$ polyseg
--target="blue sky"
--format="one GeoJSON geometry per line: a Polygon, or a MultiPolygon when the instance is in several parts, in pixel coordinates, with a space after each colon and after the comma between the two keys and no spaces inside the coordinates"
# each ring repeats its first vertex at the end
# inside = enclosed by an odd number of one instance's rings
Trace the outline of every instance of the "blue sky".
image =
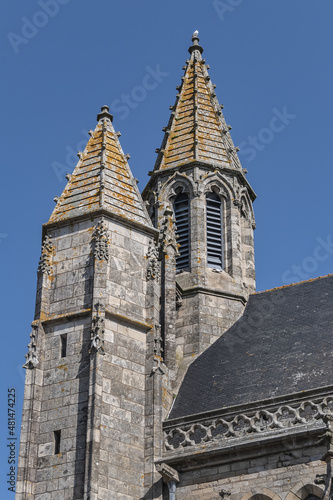
{"type": "Polygon", "coordinates": [[[224,104],[224,115],[232,127],[233,141],[242,148],[239,155],[244,168],[248,169],[248,178],[258,197],[254,205],[257,226],[255,237],[257,288],[261,290],[333,272],[332,183],[332,89],[333,5],[330,0],[246,0],[188,0],[163,2],[154,0],[90,1],[80,0],[4,0],[0,26],[0,38],[2,61],[1,96],[2,100],[1,143],[2,163],[0,241],[2,328],[1,399],[0,488],[1,498],[15,498],[7,489],[6,404],[8,387],[15,387],[17,392],[17,423],[19,427],[23,393],[22,365],[34,312],[36,271],[40,253],[41,225],[48,220],[54,205],[53,196],[60,195],[66,183],[64,174],[73,171],[76,152],[83,149],[88,130],[95,128],[97,112],[104,103],[113,108],[115,129],[122,131],[121,143],[125,152],[131,155],[130,165],[142,191],[148,179],[147,172],[152,169],[163,136],[162,130],[169,118],[169,106],[173,104],[193,31],[197,28],[219,101],[224,104]],[[148,74],[154,75],[156,85],[146,85],[148,74]]]}

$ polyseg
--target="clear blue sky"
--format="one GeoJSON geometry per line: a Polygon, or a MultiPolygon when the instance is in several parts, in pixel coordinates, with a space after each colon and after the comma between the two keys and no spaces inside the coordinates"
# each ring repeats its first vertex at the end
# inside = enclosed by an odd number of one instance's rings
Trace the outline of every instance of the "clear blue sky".
{"type": "Polygon", "coordinates": [[[41,225],[48,220],[54,206],[53,197],[60,194],[65,185],[65,173],[73,170],[76,151],[83,149],[88,130],[95,127],[97,113],[103,104],[113,105],[114,127],[122,132],[121,142],[125,152],[131,155],[130,165],[141,189],[145,186],[163,135],[161,130],[169,118],[169,106],[173,104],[193,30],[198,29],[206,60],[211,65],[210,74],[227,120],[232,126],[232,136],[236,145],[241,145],[240,158],[258,198],[254,204],[257,226],[255,237],[257,283],[260,290],[333,272],[332,183],[332,91],[333,5],[331,0],[223,0],[219,1],[189,0],[161,2],[154,0],[101,0],[94,2],[83,0],[15,0],[3,0],[0,24],[0,37],[2,60],[1,95],[2,100],[1,149],[2,164],[0,242],[2,328],[0,482],[1,499],[14,498],[7,490],[6,405],[7,387],[16,387],[18,399],[17,411],[20,418],[23,393],[22,365],[34,312],[36,271],[40,253],[41,225]],[[146,75],[157,70],[156,85],[146,85],[146,75]],[[124,94],[132,96],[130,105],[124,103],[124,94]]]}

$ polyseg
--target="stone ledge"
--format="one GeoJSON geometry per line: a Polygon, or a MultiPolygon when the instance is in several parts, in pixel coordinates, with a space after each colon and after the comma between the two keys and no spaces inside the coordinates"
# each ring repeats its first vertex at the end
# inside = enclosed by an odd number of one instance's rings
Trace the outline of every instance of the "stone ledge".
{"type": "Polygon", "coordinates": [[[163,456],[154,463],[158,464],[165,463],[175,468],[180,472],[183,472],[195,469],[202,469],[203,465],[209,467],[218,465],[231,464],[235,462],[261,457],[266,455],[284,453],[291,450],[295,453],[298,450],[303,451],[305,446],[307,451],[311,446],[318,446],[318,439],[327,427],[321,422],[310,425],[303,425],[293,429],[288,428],[272,433],[262,433],[244,438],[235,438],[232,442],[228,442],[223,444],[219,441],[198,445],[180,450],[164,452],[163,456]],[[287,444],[292,439],[292,446],[287,444]]]}
{"type": "Polygon", "coordinates": [[[200,415],[189,417],[186,421],[179,419],[164,423],[164,443],[166,455],[172,454],[180,456],[202,453],[213,449],[221,451],[236,446],[238,442],[242,446],[265,440],[290,438],[299,432],[317,431],[325,429],[324,416],[333,411],[333,392],[326,396],[315,394],[310,398],[308,393],[302,395],[301,399],[291,401],[292,395],[280,405],[275,404],[273,408],[258,403],[256,408],[246,409],[230,412],[221,410],[219,415],[216,411],[214,416],[200,415]]]}
{"type": "Polygon", "coordinates": [[[186,288],[182,289],[182,296],[184,297],[192,295],[199,293],[216,296],[233,300],[238,301],[240,301],[244,306],[247,302],[247,301],[245,297],[241,295],[237,294],[234,294],[230,292],[220,291],[212,288],[200,286],[192,286],[194,287],[186,288]]]}
{"type": "Polygon", "coordinates": [[[114,320],[118,322],[128,324],[137,328],[147,331],[151,330],[153,327],[153,325],[147,323],[128,316],[122,315],[107,307],[105,309],[106,317],[109,319],[114,320]]]}
{"type": "Polygon", "coordinates": [[[70,218],[49,223],[44,223],[42,227],[43,233],[43,239],[49,229],[53,229],[86,220],[90,220],[93,222],[100,217],[103,216],[120,223],[124,226],[128,227],[131,229],[135,229],[147,234],[147,233],[156,240],[158,240],[159,232],[156,228],[147,226],[138,222],[127,219],[111,212],[107,210],[102,210],[100,209],[88,214],[84,214],[80,215],[70,218]]]}

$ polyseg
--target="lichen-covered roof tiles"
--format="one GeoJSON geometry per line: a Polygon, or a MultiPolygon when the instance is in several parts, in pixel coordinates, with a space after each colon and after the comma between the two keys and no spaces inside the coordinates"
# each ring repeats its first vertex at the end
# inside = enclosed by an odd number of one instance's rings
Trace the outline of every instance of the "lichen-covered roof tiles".
{"type": "Polygon", "coordinates": [[[164,130],[165,134],[161,148],[157,150],[158,155],[154,170],[158,170],[176,166],[196,160],[240,169],[241,167],[237,154],[237,150],[234,146],[229,132],[230,128],[226,123],[215,93],[215,87],[211,82],[207,71],[209,67],[202,58],[203,49],[199,44],[197,32],[192,37],[193,45],[189,48],[190,58],[184,67],[185,71],[181,85],[177,88],[178,92],[175,105],[170,107],[172,111],[168,125],[164,130]]]}
{"type": "Polygon", "coordinates": [[[129,220],[151,227],[151,223],[135,181],[127,161],[127,157],[123,152],[118,138],[120,134],[115,132],[112,123],[112,117],[107,106],[103,106],[101,113],[97,117],[98,123],[94,131],[90,133],[91,137],[74,170],[50,218],[49,223],[58,222],[103,209],[111,213],[129,220]]]}

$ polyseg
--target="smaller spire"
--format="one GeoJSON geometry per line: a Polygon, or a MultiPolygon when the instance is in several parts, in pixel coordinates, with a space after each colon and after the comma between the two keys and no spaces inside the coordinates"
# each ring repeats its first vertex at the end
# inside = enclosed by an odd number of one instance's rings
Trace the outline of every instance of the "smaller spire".
{"type": "Polygon", "coordinates": [[[98,123],[101,119],[106,118],[110,120],[112,123],[113,119],[113,114],[112,116],[109,112],[109,107],[106,105],[105,105],[101,107],[101,114],[100,112],[97,116],[97,119],[98,123]]]}
{"type": "Polygon", "coordinates": [[[199,33],[197,29],[193,34],[192,36],[192,40],[193,44],[192,45],[188,50],[191,55],[194,50],[198,50],[202,55],[203,49],[199,44],[199,40],[198,35],[199,33]]]}

